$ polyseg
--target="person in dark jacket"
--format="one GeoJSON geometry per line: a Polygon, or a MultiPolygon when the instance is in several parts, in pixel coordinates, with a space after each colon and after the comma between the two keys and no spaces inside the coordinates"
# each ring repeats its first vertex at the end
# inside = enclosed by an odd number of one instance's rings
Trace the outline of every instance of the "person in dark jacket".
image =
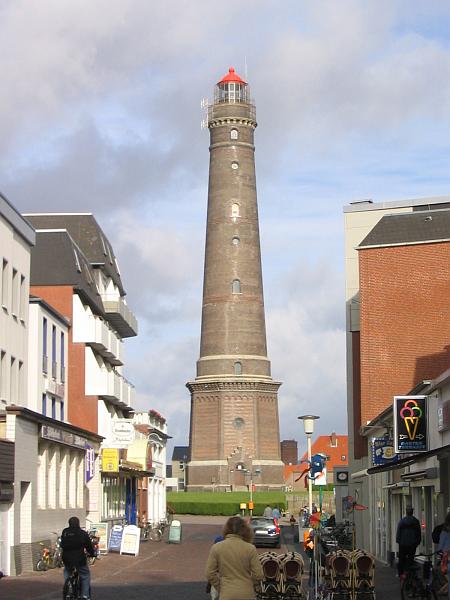
{"type": "Polygon", "coordinates": [[[413,516],[414,509],[409,505],[406,509],[406,516],[399,521],[397,529],[396,540],[399,546],[398,557],[398,574],[401,578],[403,575],[413,563],[416,549],[420,543],[422,534],[419,520],[413,516]]]}
{"type": "Polygon", "coordinates": [[[87,563],[87,554],[91,556],[95,556],[95,551],[88,533],[81,528],[79,518],[74,516],[68,520],[69,527],[64,529],[61,536],[62,559],[64,564],[64,577],[66,581],[70,575],[71,571],[75,566],[79,574],[81,582],[81,590],[82,598],[89,600],[90,596],[90,572],[87,563]]]}

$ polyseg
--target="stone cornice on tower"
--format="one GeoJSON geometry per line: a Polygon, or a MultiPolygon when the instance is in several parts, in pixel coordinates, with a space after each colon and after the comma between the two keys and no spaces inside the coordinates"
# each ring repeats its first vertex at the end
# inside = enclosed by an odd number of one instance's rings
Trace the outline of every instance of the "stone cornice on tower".
{"type": "Polygon", "coordinates": [[[246,391],[272,393],[276,393],[282,384],[283,383],[277,381],[245,380],[232,380],[226,381],[210,380],[208,381],[197,381],[187,382],[186,386],[191,393],[219,391],[246,391]]]}

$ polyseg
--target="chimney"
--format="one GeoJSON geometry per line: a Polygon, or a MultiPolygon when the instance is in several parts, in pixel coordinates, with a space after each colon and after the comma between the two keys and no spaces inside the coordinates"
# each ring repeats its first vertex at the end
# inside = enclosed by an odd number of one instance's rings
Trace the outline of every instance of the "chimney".
{"type": "Polygon", "coordinates": [[[330,436],[330,443],[331,447],[336,447],[337,445],[337,437],[335,432],[332,432],[330,436]]]}

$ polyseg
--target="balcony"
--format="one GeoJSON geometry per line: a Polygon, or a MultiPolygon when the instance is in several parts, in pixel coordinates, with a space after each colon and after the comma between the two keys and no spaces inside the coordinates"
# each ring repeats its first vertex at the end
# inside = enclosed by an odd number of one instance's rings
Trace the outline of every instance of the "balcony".
{"type": "Polygon", "coordinates": [[[77,328],[76,335],[74,332],[74,341],[79,342],[83,342],[90,346],[111,364],[117,366],[123,364],[121,360],[121,342],[116,335],[107,324],[101,319],[93,315],[89,315],[86,321],[77,328]]]}
{"type": "Polygon", "coordinates": [[[102,378],[102,383],[97,393],[99,397],[100,397],[124,408],[132,408],[134,401],[134,386],[124,377],[115,371],[108,371],[105,369],[101,369],[103,377],[102,378]]]}
{"type": "Polygon", "coordinates": [[[127,305],[122,297],[117,294],[102,294],[102,299],[107,319],[122,338],[132,337],[137,335],[138,329],[136,318],[127,305]]]}

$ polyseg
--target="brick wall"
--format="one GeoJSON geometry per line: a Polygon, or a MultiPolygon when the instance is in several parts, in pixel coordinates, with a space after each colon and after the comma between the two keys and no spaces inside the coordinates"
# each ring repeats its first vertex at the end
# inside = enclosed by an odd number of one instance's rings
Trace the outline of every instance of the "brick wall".
{"type": "MultiPolygon", "coordinates": [[[[68,381],[68,406],[67,417],[69,422],[77,426],[96,433],[98,429],[98,396],[85,396],[85,343],[72,343],[72,328],[69,328],[69,344],[67,361],[68,381]]],[[[71,286],[32,286],[29,292],[44,300],[72,322],[73,318],[73,290],[71,286]]]]}
{"type": "Polygon", "coordinates": [[[449,282],[450,242],[405,246],[365,249],[359,252],[361,308],[361,423],[365,424],[393,402],[393,396],[407,393],[420,381],[435,377],[450,366],[450,303],[449,282]]]}

